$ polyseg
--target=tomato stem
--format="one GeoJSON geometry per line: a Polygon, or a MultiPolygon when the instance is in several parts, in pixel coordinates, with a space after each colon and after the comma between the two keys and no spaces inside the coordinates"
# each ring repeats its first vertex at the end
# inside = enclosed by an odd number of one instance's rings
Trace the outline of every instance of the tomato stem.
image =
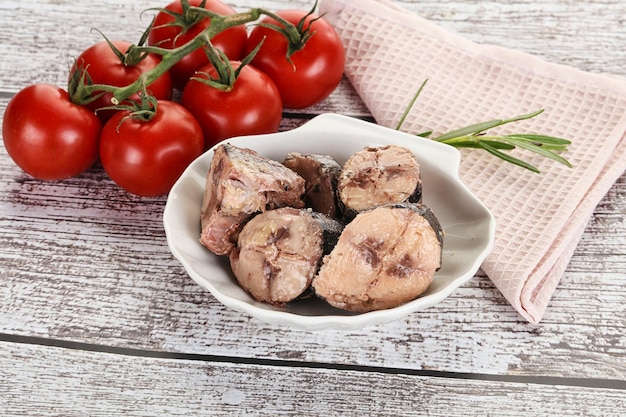
{"type": "Polygon", "coordinates": [[[210,47],[210,40],[216,35],[230,28],[257,20],[262,15],[270,15],[270,12],[260,8],[256,8],[243,12],[224,16],[215,14],[200,8],[191,8],[198,13],[205,13],[211,17],[211,24],[191,40],[185,44],[173,49],[167,49],[156,46],[136,46],[136,49],[144,53],[153,53],[161,56],[161,61],[156,67],[140,76],[135,82],[123,87],[115,87],[100,85],[85,86],[92,93],[103,92],[101,91],[111,92],[113,96],[111,100],[113,105],[118,105],[126,100],[139,91],[152,83],[164,74],[185,56],[202,47],[210,47]]]}
{"type": "MultiPolygon", "coordinates": [[[[143,90],[162,76],[184,57],[202,47],[212,50],[211,39],[218,34],[230,28],[256,21],[263,15],[273,18],[281,24],[283,28],[276,29],[286,36],[290,45],[287,57],[289,61],[291,54],[302,48],[312,34],[308,28],[303,30],[304,18],[297,26],[281,18],[272,12],[261,8],[254,8],[244,12],[225,15],[217,14],[202,7],[194,7],[186,3],[185,12],[185,18],[195,20],[203,18],[210,18],[211,22],[205,29],[188,42],[173,49],[168,49],[153,45],[143,45],[149,31],[152,27],[154,20],[143,34],[142,39],[138,45],[132,45],[126,55],[130,55],[128,59],[143,58],[149,53],[161,56],[161,62],[151,70],[142,74],[131,84],[121,87],[99,84],[92,84],[86,68],[82,68],[71,82],[70,90],[75,92],[72,96],[73,101],[78,104],[85,104],[106,93],[112,93],[111,102],[112,107],[120,106],[136,93],[143,90]]],[[[317,1],[307,16],[313,13],[317,5],[317,1]]]]}
{"type": "Polygon", "coordinates": [[[317,7],[318,1],[316,0],[309,12],[295,25],[275,13],[267,13],[268,16],[277,21],[279,25],[268,23],[261,23],[261,25],[274,30],[282,34],[287,38],[288,44],[286,55],[286,60],[293,65],[291,58],[292,55],[302,49],[308,41],[315,33],[311,31],[311,26],[315,20],[321,18],[321,16],[312,19],[306,27],[307,19],[313,15],[317,7]]]}

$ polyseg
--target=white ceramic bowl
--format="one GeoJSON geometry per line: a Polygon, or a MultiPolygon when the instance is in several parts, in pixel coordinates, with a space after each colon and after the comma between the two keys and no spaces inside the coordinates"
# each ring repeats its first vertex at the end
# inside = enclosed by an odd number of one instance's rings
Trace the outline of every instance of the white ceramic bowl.
{"type": "Polygon", "coordinates": [[[493,246],[495,221],[488,209],[468,190],[458,177],[460,153],[450,146],[389,129],[369,122],[334,114],[323,114],[294,130],[273,134],[233,138],[226,140],[236,146],[253,149],[263,156],[282,161],[288,152],[331,154],[341,165],[353,153],[367,146],[394,144],[404,146],[412,150],[420,163],[423,186],[423,202],[431,208],[445,230],[442,264],[427,292],[413,301],[395,308],[358,314],[336,310],[320,299],[301,300],[283,309],[271,306],[254,300],[239,286],[230,269],[227,258],[214,255],[200,243],[200,214],[206,176],[213,156],[213,149],[206,152],[188,167],[173,187],[168,197],[164,213],[164,225],[168,244],[172,253],[183,265],[190,276],[226,306],[268,322],[294,325],[308,330],[331,329],[355,329],[399,319],[411,313],[437,304],[457,288],[472,278],[493,246]]]}

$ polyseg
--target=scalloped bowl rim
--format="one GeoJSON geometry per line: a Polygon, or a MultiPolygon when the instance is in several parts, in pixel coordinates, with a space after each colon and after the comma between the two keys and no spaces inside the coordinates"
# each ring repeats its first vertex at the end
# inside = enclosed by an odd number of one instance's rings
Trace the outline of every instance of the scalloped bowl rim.
{"type": "Polygon", "coordinates": [[[237,146],[250,148],[269,158],[281,161],[288,152],[316,153],[329,154],[342,164],[349,155],[367,146],[394,144],[408,147],[416,155],[422,170],[424,201],[439,219],[445,231],[443,263],[428,291],[417,299],[394,308],[358,314],[352,314],[320,305],[325,303],[320,300],[302,303],[305,313],[298,312],[298,308],[281,309],[255,301],[238,285],[228,266],[228,259],[211,254],[199,241],[200,231],[200,210],[206,177],[216,145],[204,153],[188,166],[169,193],[164,211],[163,222],[170,251],[181,263],[192,279],[209,291],[218,301],[231,308],[270,323],[286,324],[309,330],[334,329],[350,330],[390,322],[439,303],[474,276],[493,247],[495,231],[495,219],[488,209],[461,181],[458,174],[460,159],[458,150],[450,146],[380,126],[376,124],[343,115],[327,113],[315,117],[301,126],[291,130],[271,134],[236,137],[225,141],[237,146]]]}

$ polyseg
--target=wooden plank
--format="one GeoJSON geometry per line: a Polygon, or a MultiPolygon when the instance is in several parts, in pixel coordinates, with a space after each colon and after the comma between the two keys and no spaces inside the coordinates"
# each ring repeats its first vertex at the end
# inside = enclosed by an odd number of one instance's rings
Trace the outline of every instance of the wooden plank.
{"type": "Polygon", "coordinates": [[[562,0],[516,1],[506,2],[470,0],[434,1],[394,0],[394,2],[446,28],[477,42],[502,46],[519,50],[540,56],[552,62],[573,66],[587,71],[626,74],[626,53],[620,45],[626,44],[626,35],[622,18],[626,4],[618,0],[602,0],[590,2],[582,0],[562,0]]]}
{"type": "Polygon", "coordinates": [[[3,371],[0,375],[0,415],[73,416],[108,417],[112,415],[151,416],[186,416],[191,415],[236,416],[354,416],[375,415],[379,416],[444,415],[449,417],[473,415],[495,416],[544,415],[575,416],[620,416],[626,408],[626,400],[622,391],[614,389],[521,382],[466,380],[461,378],[392,374],[353,370],[331,370],[318,368],[219,363],[211,361],[138,357],[46,347],[0,343],[0,355],[3,359],[3,371]]]}
{"type": "MultiPolygon", "coordinates": [[[[589,71],[626,74],[626,52],[621,46],[626,44],[626,36],[621,18],[626,12],[626,5],[620,0],[583,1],[545,0],[533,2],[521,1],[508,3],[461,0],[427,1],[401,0],[396,3],[446,28],[478,42],[499,45],[532,53],[554,62],[570,65],[589,71]]],[[[30,1],[5,1],[0,4],[0,16],[4,23],[0,31],[0,73],[4,75],[0,81],[0,90],[13,91],[37,81],[66,86],[67,70],[73,59],[84,49],[102,38],[91,28],[98,28],[111,38],[123,38],[137,42],[141,32],[148,24],[151,14],[147,13],[140,17],[142,11],[152,7],[163,7],[167,2],[148,0],[128,2],[120,0],[105,0],[94,3],[84,2],[30,1]]],[[[312,1],[273,0],[253,3],[258,7],[264,7],[270,10],[299,7],[305,9],[313,5],[312,1]]],[[[239,11],[248,10],[252,3],[244,0],[229,2],[239,11]]]]}

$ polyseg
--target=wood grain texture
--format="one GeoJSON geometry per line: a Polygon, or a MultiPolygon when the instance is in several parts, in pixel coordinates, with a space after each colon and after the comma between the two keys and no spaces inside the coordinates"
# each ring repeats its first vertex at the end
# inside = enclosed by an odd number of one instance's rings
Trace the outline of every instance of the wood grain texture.
{"type": "MultiPolygon", "coordinates": [[[[259,415],[302,415],[310,408],[320,415],[343,411],[343,415],[407,415],[418,409],[433,415],[510,415],[530,414],[607,415],[624,408],[623,391],[593,388],[593,381],[626,381],[626,174],[621,177],[597,207],[540,325],[533,326],[521,319],[482,273],[437,306],[390,324],[350,332],[330,331],[311,333],[282,326],[270,325],[224,307],[189,278],[167,248],[161,219],[165,198],[136,198],[115,187],[98,166],[75,179],[47,183],[32,179],[17,168],[0,145],[0,341],[20,337],[23,343],[0,342],[0,391],[0,415],[188,415],[200,409],[213,409],[215,416],[257,410],[259,415]],[[139,357],[24,344],[31,336],[60,343],[75,342],[98,346],[230,358],[239,363],[139,357]],[[401,375],[332,369],[343,366],[400,369],[401,375]],[[273,360],[306,366],[248,365],[253,360],[273,360]],[[418,376],[412,371],[450,373],[458,378],[418,376]],[[586,379],[582,387],[564,387],[569,378],[586,379]],[[508,378],[501,382],[483,382],[479,375],[508,378]],[[557,386],[537,384],[548,376],[557,386]],[[276,384],[275,391],[266,394],[269,385],[276,384]],[[514,382],[523,377],[536,383],[514,382]]],[[[495,2],[471,0],[417,1],[400,0],[396,3],[472,40],[523,50],[583,70],[626,76],[626,4],[620,0],[582,1],[572,0],[495,2]]],[[[137,39],[148,18],[139,19],[140,10],[164,4],[157,1],[0,1],[0,114],[15,90],[38,81],[64,86],[71,58],[100,37],[89,29],[97,27],[109,35],[137,39]]],[[[364,118],[370,115],[346,79],[332,96],[313,108],[286,113],[281,129],[292,129],[320,112],[336,112],[364,118]]],[[[235,1],[229,2],[241,11],[253,5],[271,9],[309,7],[310,1],[235,1]]]]}
{"type": "Polygon", "coordinates": [[[626,400],[620,391],[600,388],[595,389],[525,383],[514,383],[364,372],[251,365],[247,366],[209,362],[130,357],[91,352],[76,352],[64,349],[23,346],[0,343],[0,354],[10,359],[5,361],[7,371],[0,375],[0,407],[6,415],[109,417],[113,415],[136,416],[187,416],[191,415],[236,416],[383,416],[445,415],[449,417],[473,415],[489,416],[552,415],[557,403],[560,416],[619,416],[626,406],[626,400]]]}
{"type": "MultiPolygon", "coordinates": [[[[608,72],[621,75],[626,74],[626,52],[622,46],[626,43],[626,32],[622,2],[618,0],[603,0],[590,3],[584,0],[542,0],[538,1],[520,0],[505,5],[501,2],[469,0],[415,1],[400,0],[395,3],[432,21],[477,42],[493,44],[516,49],[535,54],[556,63],[566,64],[591,72],[608,72]]],[[[112,39],[119,38],[137,41],[150,20],[151,13],[140,14],[146,9],[163,6],[162,2],[151,0],[124,2],[120,0],[103,0],[95,3],[83,0],[73,2],[57,1],[5,1],[0,4],[0,11],[4,24],[0,34],[0,54],[11,59],[0,60],[0,90],[17,91],[20,87],[36,82],[44,81],[63,86],[66,84],[67,71],[72,61],[83,49],[103,38],[92,28],[97,28],[112,39]]],[[[228,2],[239,11],[247,10],[252,6],[275,10],[283,8],[309,8],[312,2],[280,0],[251,2],[239,0],[228,2]]]]}

